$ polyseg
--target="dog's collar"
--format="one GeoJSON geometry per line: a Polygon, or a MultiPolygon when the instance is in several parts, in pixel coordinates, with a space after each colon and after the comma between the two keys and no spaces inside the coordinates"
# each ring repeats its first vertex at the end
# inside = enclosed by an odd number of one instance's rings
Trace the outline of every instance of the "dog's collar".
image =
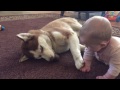
{"type": "Polygon", "coordinates": [[[55,42],[55,38],[53,36],[50,32],[45,31],[44,34],[48,36],[50,39],[52,46],[53,49],[53,42],[55,42]]]}
{"type": "Polygon", "coordinates": [[[51,42],[54,41],[55,41],[55,40],[52,34],[46,31],[45,30],[45,34],[50,38],[51,42]]]}

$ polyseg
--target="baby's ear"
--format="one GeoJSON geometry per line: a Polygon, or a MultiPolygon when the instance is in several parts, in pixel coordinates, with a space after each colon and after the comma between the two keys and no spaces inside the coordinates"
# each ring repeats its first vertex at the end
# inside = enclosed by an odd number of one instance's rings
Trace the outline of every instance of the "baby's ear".
{"type": "Polygon", "coordinates": [[[99,44],[103,47],[105,47],[108,43],[108,41],[104,41],[99,44]]]}
{"type": "Polygon", "coordinates": [[[33,34],[27,33],[20,33],[16,35],[17,37],[24,41],[27,41],[33,38],[35,36],[33,34]]]}

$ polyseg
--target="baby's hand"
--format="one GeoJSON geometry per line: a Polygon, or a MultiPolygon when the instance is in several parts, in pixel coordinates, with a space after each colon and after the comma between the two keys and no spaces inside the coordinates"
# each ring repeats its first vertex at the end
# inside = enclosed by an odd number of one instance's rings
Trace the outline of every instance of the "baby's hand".
{"type": "Polygon", "coordinates": [[[91,60],[85,60],[84,58],[83,62],[84,60],[84,65],[80,70],[83,72],[89,72],[91,69],[91,60]]]}
{"type": "Polygon", "coordinates": [[[112,75],[111,75],[108,73],[104,74],[106,75],[101,76],[97,76],[96,79],[115,79],[116,77],[112,75]]]}
{"type": "Polygon", "coordinates": [[[91,68],[90,69],[90,65],[89,64],[88,66],[86,62],[84,65],[80,70],[83,72],[89,72],[91,68]]]}
{"type": "Polygon", "coordinates": [[[106,77],[102,76],[97,76],[96,79],[108,79],[106,77]]]}

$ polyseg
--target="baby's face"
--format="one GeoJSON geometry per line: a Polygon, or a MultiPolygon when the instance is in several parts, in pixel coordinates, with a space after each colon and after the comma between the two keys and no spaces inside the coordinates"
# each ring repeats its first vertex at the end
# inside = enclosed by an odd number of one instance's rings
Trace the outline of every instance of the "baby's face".
{"type": "Polygon", "coordinates": [[[100,51],[103,47],[99,44],[98,45],[94,44],[90,44],[92,45],[85,45],[86,47],[95,52],[96,52],[100,51]]]}
{"type": "Polygon", "coordinates": [[[105,47],[106,46],[101,44],[97,44],[94,42],[90,42],[92,41],[81,37],[80,40],[81,44],[85,45],[86,47],[95,52],[97,52],[101,50],[101,49],[105,47]]]}

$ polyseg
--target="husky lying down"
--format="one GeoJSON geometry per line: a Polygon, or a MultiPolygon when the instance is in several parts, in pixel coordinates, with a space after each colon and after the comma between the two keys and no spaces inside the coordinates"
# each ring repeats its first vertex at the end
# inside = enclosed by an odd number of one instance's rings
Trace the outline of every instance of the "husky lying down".
{"type": "Polygon", "coordinates": [[[22,62],[28,59],[29,58],[41,59],[42,58],[48,61],[50,61],[54,60],[54,59],[59,57],[58,54],[61,53],[65,52],[69,50],[71,51],[73,58],[74,59],[76,68],[79,69],[83,66],[83,59],[81,55],[81,50],[85,49],[84,48],[84,46],[80,44],[79,39],[79,31],[82,26],[76,19],[68,17],[63,18],[57,19],[49,23],[42,28],[38,30],[31,30],[27,33],[23,33],[17,34],[17,37],[21,39],[23,41],[22,46],[22,51],[23,55],[21,59],[18,61],[22,62]]]}

